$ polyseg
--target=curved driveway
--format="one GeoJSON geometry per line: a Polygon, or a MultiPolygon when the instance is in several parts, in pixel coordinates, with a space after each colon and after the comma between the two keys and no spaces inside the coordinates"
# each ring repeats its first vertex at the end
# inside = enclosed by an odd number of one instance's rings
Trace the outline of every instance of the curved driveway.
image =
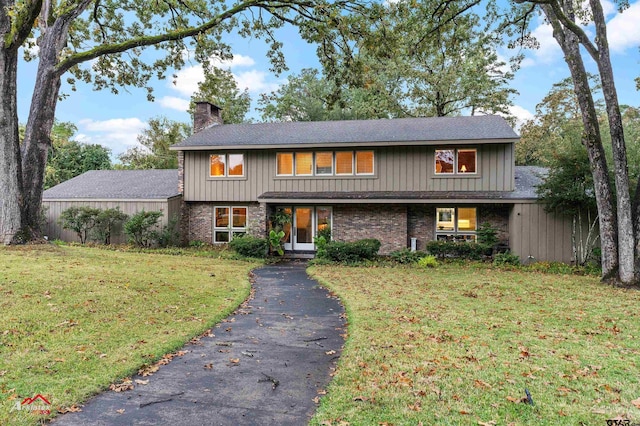
{"type": "Polygon", "coordinates": [[[343,310],[339,302],[305,274],[306,263],[287,262],[255,269],[254,295],[230,317],[212,329],[214,337],[205,337],[195,344],[189,344],[182,349],[188,353],[174,359],[151,376],[131,378],[148,381],[146,385],[136,384],[134,389],[124,392],[107,391],[90,400],[79,413],[69,413],[58,417],[53,423],[59,425],[305,425],[314,413],[319,392],[329,383],[331,371],[341,351],[344,329],[343,310]]]}

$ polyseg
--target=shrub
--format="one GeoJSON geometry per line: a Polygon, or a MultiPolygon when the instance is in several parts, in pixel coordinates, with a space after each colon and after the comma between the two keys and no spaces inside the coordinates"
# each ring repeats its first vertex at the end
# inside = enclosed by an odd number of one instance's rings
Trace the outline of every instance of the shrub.
{"type": "Polygon", "coordinates": [[[394,251],[390,253],[390,258],[394,261],[401,264],[410,264],[418,262],[422,257],[426,256],[426,253],[421,251],[412,251],[407,248],[402,248],[404,249],[394,251]]]}
{"type": "Polygon", "coordinates": [[[498,242],[497,229],[493,227],[490,223],[485,222],[476,230],[477,236],[477,243],[484,245],[489,248],[493,248],[498,242]]]}
{"type": "Polygon", "coordinates": [[[265,258],[267,254],[269,246],[267,239],[255,237],[247,234],[239,236],[235,236],[229,244],[229,246],[241,256],[257,258],[265,258]]]}
{"type": "Polygon", "coordinates": [[[93,238],[98,241],[107,245],[111,244],[111,236],[119,232],[120,232],[123,223],[129,216],[119,210],[119,207],[102,210],[98,213],[95,219],[95,226],[92,233],[93,238]]]}
{"type": "Polygon", "coordinates": [[[327,258],[327,251],[326,247],[328,243],[326,237],[322,235],[318,235],[320,236],[314,237],[314,241],[316,248],[316,257],[319,258],[327,258]]]}
{"type": "Polygon", "coordinates": [[[281,257],[284,253],[283,238],[285,237],[285,233],[282,229],[277,231],[273,229],[269,233],[269,245],[271,252],[276,252],[281,257]]]}
{"type": "Polygon", "coordinates": [[[435,256],[431,255],[427,256],[425,256],[420,258],[417,263],[419,267],[424,268],[434,268],[438,266],[438,263],[435,256]]]}
{"type": "Polygon", "coordinates": [[[63,211],[60,216],[59,222],[64,229],[68,229],[76,232],[82,244],[86,242],[90,232],[95,226],[97,217],[101,211],[100,209],[93,208],[86,206],[82,206],[80,207],[71,207],[63,211]]]}
{"type": "Polygon", "coordinates": [[[492,263],[497,266],[503,266],[507,265],[516,266],[521,266],[520,258],[516,255],[512,254],[508,251],[496,254],[492,263]]]}
{"type": "Polygon", "coordinates": [[[158,229],[159,225],[159,221],[162,216],[162,212],[158,211],[148,211],[142,210],[134,215],[125,223],[124,227],[125,233],[128,237],[129,241],[140,247],[149,247],[157,243],[160,235],[158,229]]]}
{"type": "Polygon", "coordinates": [[[365,239],[353,242],[331,242],[326,244],[326,257],[332,261],[341,262],[356,262],[364,260],[372,260],[376,257],[381,245],[380,241],[376,239],[365,239]]]}
{"type": "Polygon", "coordinates": [[[476,243],[441,241],[431,241],[426,244],[426,251],[432,255],[443,259],[447,257],[475,260],[481,259],[486,250],[486,246],[476,243]]]}
{"type": "Polygon", "coordinates": [[[327,226],[322,229],[319,230],[317,234],[317,237],[321,237],[325,239],[326,242],[330,242],[331,240],[331,228],[328,226],[327,226]]]}
{"type": "Polygon", "coordinates": [[[158,245],[161,247],[175,247],[180,244],[180,240],[179,217],[175,214],[162,229],[158,234],[158,245]]]}

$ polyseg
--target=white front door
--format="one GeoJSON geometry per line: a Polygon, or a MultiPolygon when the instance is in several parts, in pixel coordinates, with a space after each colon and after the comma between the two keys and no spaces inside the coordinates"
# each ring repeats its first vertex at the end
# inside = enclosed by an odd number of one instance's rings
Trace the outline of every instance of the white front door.
{"type": "Polygon", "coordinates": [[[315,249],[313,239],[315,235],[314,216],[314,207],[309,207],[297,206],[293,208],[292,246],[292,250],[307,250],[311,251],[315,249]]]}

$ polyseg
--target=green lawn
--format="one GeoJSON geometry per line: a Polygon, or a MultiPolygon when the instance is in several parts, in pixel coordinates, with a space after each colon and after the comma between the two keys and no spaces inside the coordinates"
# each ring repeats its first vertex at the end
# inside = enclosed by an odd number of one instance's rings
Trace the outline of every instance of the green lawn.
{"type": "Polygon", "coordinates": [[[78,247],[44,245],[0,249],[0,424],[36,424],[44,417],[24,411],[11,411],[17,402],[40,393],[50,400],[53,410],[70,408],[113,383],[133,374],[143,366],[152,364],[166,354],[176,350],[226,316],[249,295],[248,273],[257,263],[200,257],[133,253],[78,247]]]}
{"type": "Polygon", "coordinates": [[[309,271],[339,296],[346,306],[349,321],[348,338],[337,372],[312,422],[317,425],[416,425],[420,424],[521,425],[607,425],[606,420],[618,417],[640,422],[640,291],[614,288],[599,283],[598,278],[503,271],[483,266],[442,265],[436,269],[423,270],[404,268],[358,268],[314,265],[309,271]],[[530,392],[534,405],[523,402],[526,387],[530,392]]]}

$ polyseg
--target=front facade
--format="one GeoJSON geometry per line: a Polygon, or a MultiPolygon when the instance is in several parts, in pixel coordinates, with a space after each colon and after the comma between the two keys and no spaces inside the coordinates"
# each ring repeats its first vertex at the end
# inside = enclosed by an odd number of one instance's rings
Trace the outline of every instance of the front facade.
{"type": "Polygon", "coordinates": [[[543,223],[536,221],[538,227],[545,226],[547,221],[560,224],[547,240],[532,245],[521,236],[528,232],[522,218],[531,211],[521,206],[536,204],[535,185],[539,180],[539,169],[514,167],[514,145],[519,138],[502,118],[495,116],[300,123],[221,124],[217,107],[204,103],[197,105],[196,134],[172,148],[179,151],[179,180],[184,199],[184,232],[188,239],[223,244],[242,232],[264,237],[275,214],[287,213],[293,221],[286,229],[285,249],[294,252],[313,252],[313,237],[330,229],[332,240],[349,241],[377,237],[382,243],[381,254],[412,246],[422,250],[430,240],[475,241],[477,228],[486,221],[498,229],[502,244],[511,246],[523,259],[571,261],[570,234],[565,233],[566,222],[543,213],[543,223]],[[551,252],[547,246],[568,248],[551,252]]]}

